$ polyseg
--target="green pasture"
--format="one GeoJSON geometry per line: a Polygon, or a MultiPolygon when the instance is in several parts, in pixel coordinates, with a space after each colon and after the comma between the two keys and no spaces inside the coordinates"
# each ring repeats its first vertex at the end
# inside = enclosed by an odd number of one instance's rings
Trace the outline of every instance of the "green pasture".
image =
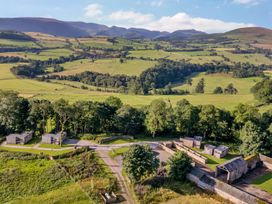
{"type": "Polygon", "coordinates": [[[250,89],[258,82],[262,80],[260,77],[242,78],[233,78],[231,74],[217,73],[219,74],[213,74],[199,73],[201,74],[196,74],[191,76],[192,82],[192,86],[185,84],[175,87],[175,89],[187,90],[193,93],[197,84],[200,80],[202,78],[204,78],[205,82],[205,94],[212,94],[214,90],[217,86],[221,86],[223,89],[227,87],[228,84],[233,83],[234,87],[238,90],[238,95],[245,95],[250,94],[250,89]]]}
{"type": "Polygon", "coordinates": [[[34,48],[38,48],[39,46],[35,43],[31,41],[22,41],[14,40],[4,39],[0,39],[0,47],[21,47],[34,48]]]}
{"type": "Polygon", "coordinates": [[[64,67],[65,71],[57,73],[59,74],[57,75],[73,75],[84,72],[85,71],[90,71],[102,73],[107,73],[113,75],[123,74],[132,76],[135,75],[139,75],[145,70],[154,66],[156,62],[151,61],[137,60],[127,60],[123,63],[121,63],[119,58],[114,58],[112,59],[107,59],[97,60],[93,63],[92,61],[87,59],[64,63],[62,66],[64,67]]]}

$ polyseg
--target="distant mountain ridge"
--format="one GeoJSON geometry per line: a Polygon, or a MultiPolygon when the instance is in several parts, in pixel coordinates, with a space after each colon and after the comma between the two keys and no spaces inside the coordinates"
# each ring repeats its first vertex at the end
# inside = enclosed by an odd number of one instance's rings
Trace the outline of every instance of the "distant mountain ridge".
{"type": "Polygon", "coordinates": [[[7,30],[22,32],[37,32],[49,34],[58,36],[67,37],[75,37],[96,36],[119,37],[130,39],[180,39],[185,39],[195,35],[205,34],[204,32],[193,30],[181,30],[173,32],[174,33],[155,31],[151,31],[146,29],[134,28],[124,28],[115,26],[109,27],[104,25],[92,23],[62,21],[54,19],[46,18],[32,18],[0,18],[0,31],[7,30]]]}

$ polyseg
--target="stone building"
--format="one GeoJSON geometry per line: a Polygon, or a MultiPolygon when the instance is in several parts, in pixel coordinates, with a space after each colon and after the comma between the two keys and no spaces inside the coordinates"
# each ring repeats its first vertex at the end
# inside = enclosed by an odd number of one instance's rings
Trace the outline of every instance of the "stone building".
{"type": "Polygon", "coordinates": [[[204,146],[204,153],[209,155],[213,155],[214,154],[214,150],[217,148],[215,146],[207,144],[207,145],[204,146]]]}
{"type": "Polygon", "coordinates": [[[247,173],[248,169],[247,162],[242,158],[244,157],[238,157],[230,160],[223,164],[219,165],[216,167],[215,176],[221,178],[221,180],[223,180],[228,183],[232,183],[236,180],[240,178],[247,173]]]}
{"type": "Polygon", "coordinates": [[[187,147],[192,148],[196,148],[200,149],[202,141],[202,137],[197,136],[193,138],[192,137],[188,137],[182,138],[180,139],[184,146],[185,145],[187,147]]]}
{"type": "Polygon", "coordinates": [[[44,134],[42,137],[42,143],[49,144],[54,144],[58,145],[66,139],[67,135],[67,133],[65,132],[63,132],[63,136],[61,139],[61,132],[60,132],[56,134],[44,134]]]}
{"type": "Polygon", "coordinates": [[[33,134],[33,132],[25,132],[21,134],[11,134],[6,137],[6,143],[9,144],[25,144],[29,142],[32,138],[33,134]]]}
{"type": "Polygon", "coordinates": [[[218,158],[222,158],[225,157],[228,153],[229,152],[229,148],[223,145],[222,145],[218,146],[218,147],[214,149],[214,153],[213,155],[218,158]]]}

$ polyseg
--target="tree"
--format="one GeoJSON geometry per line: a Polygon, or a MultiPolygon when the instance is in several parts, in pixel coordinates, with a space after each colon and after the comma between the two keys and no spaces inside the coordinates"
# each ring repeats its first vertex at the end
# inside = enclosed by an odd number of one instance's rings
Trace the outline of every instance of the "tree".
{"type": "Polygon", "coordinates": [[[187,100],[184,99],[178,102],[177,101],[177,105],[174,109],[175,121],[176,128],[178,132],[185,134],[188,136],[193,134],[196,133],[197,128],[199,119],[199,115],[198,117],[199,112],[198,108],[191,105],[187,100]]]}
{"type": "Polygon", "coordinates": [[[120,98],[112,96],[108,97],[105,101],[106,104],[116,109],[117,110],[123,106],[123,104],[121,100],[120,99],[120,98]]]}
{"type": "Polygon", "coordinates": [[[236,106],[233,112],[234,119],[235,125],[236,123],[239,129],[240,129],[244,126],[246,122],[250,121],[256,123],[258,122],[261,116],[260,115],[259,110],[255,107],[250,105],[244,104],[238,104],[240,105],[236,106]]]}
{"type": "Polygon", "coordinates": [[[28,119],[31,125],[31,126],[35,131],[37,128],[41,135],[42,134],[46,132],[46,127],[48,119],[53,116],[53,111],[52,104],[49,102],[51,101],[43,100],[35,100],[30,103],[31,108],[30,109],[29,117],[28,119]]]}
{"type": "Polygon", "coordinates": [[[213,92],[215,94],[222,94],[223,92],[223,91],[222,87],[216,87],[213,92]]]}
{"type": "Polygon", "coordinates": [[[58,121],[60,125],[61,135],[60,142],[60,146],[62,146],[62,142],[63,134],[65,130],[65,126],[70,118],[71,118],[73,113],[72,114],[72,109],[68,102],[63,99],[62,99],[55,101],[53,104],[53,108],[55,113],[56,113],[58,120],[58,121]]]}
{"type": "Polygon", "coordinates": [[[234,94],[234,95],[238,93],[238,91],[231,82],[224,90],[224,93],[227,94],[234,94]]]}
{"type": "Polygon", "coordinates": [[[144,178],[153,174],[156,172],[159,166],[159,160],[156,156],[155,154],[150,147],[151,146],[145,145],[144,146],[138,145],[134,145],[129,148],[129,150],[124,154],[123,163],[123,167],[128,176],[133,182],[140,181],[144,178]]]}
{"type": "Polygon", "coordinates": [[[167,172],[169,177],[176,180],[183,181],[186,179],[187,174],[191,171],[192,167],[191,162],[192,162],[190,158],[183,152],[179,152],[181,151],[177,152],[169,158],[169,160],[167,166],[167,172]]]}
{"type": "Polygon", "coordinates": [[[162,132],[169,128],[169,124],[173,121],[169,121],[171,120],[172,111],[171,107],[167,107],[167,105],[165,101],[158,99],[153,101],[152,101],[148,109],[148,111],[145,122],[147,129],[152,135],[154,138],[157,133],[162,132]]]}
{"type": "Polygon", "coordinates": [[[195,92],[198,93],[204,93],[205,83],[205,81],[203,77],[198,83],[195,89],[195,92]]]}
{"type": "Polygon", "coordinates": [[[272,101],[272,79],[266,79],[256,84],[251,90],[253,93],[255,98],[260,101],[264,103],[271,103],[272,101]]]}
{"type": "Polygon", "coordinates": [[[117,111],[117,122],[119,131],[125,134],[132,134],[140,133],[143,129],[144,120],[144,116],[143,112],[139,110],[128,105],[126,105],[122,107],[117,111]]]}
{"type": "Polygon", "coordinates": [[[29,112],[29,104],[28,100],[18,96],[18,94],[14,92],[8,92],[0,91],[0,126],[4,127],[4,128],[7,133],[24,131],[28,126],[28,120],[27,120],[29,112]]]}
{"type": "Polygon", "coordinates": [[[250,121],[246,123],[240,132],[240,138],[242,142],[242,145],[240,146],[240,150],[243,155],[248,156],[258,153],[260,150],[262,145],[262,141],[264,137],[264,135],[261,131],[259,127],[252,122],[250,121]]]}

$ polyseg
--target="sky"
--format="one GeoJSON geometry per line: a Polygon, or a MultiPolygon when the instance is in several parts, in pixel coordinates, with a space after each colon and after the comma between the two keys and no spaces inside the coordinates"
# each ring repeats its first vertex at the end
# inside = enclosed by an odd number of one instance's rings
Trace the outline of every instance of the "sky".
{"type": "Polygon", "coordinates": [[[0,17],[42,17],[55,18],[60,20],[73,21],[80,21],[104,24],[110,26],[117,26],[143,28],[151,30],[155,30],[172,32],[176,30],[190,29],[194,29],[210,33],[223,32],[242,27],[250,27],[255,26],[272,28],[272,0],[0,0],[0,17]]]}

